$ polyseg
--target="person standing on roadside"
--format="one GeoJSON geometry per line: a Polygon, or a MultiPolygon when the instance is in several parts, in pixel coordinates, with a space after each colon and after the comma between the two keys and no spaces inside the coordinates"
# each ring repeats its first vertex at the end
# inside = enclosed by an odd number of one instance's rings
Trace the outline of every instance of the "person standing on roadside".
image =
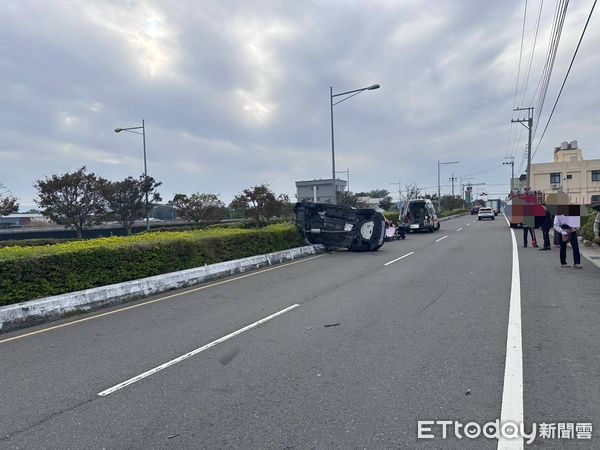
{"type": "Polygon", "coordinates": [[[560,242],[560,262],[562,267],[568,267],[566,256],[566,251],[567,245],[570,241],[573,252],[574,264],[574,268],[581,269],[579,248],[577,236],[577,230],[579,227],[579,217],[567,216],[560,214],[556,214],[554,221],[554,230],[563,236],[560,242]]]}
{"type": "Polygon", "coordinates": [[[545,211],[545,215],[542,225],[541,223],[541,228],[543,236],[543,247],[539,249],[540,251],[551,250],[551,246],[550,242],[549,231],[553,226],[553,221],[552,216],[545,203],[541,203],[544,207],[545,211]]]}

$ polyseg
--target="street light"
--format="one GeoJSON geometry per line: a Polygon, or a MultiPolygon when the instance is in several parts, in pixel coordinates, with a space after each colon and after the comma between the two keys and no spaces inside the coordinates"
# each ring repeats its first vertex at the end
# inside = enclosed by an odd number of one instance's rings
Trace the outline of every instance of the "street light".
{"type": "MultiPolygon", "coordinates": [[[[116,134],[124,131],[136,134],[141,134],[143,138],[143,147],[144,169],[144,180],[147,184],[147,168],[146,153],[145,130],[145,124],[143,119],[142,121],[142,126],[136,127],[121,128],[117,128],[114,130],[116,134]],[[142,129],[142,133],[135,131],[133,131],[142,129]]],[[[148,191],[146,187],[145,197],[146,229],[150,231],[149,218],[148,193],[148,191]]]]}
{"type": "Polygon", "coordinates": [[[440,211],[440,200],[441,196],[440,187],[440,166],[454,164],[460,163],[458,161],[444,162],[440,162],[438,159],[437,164],[437,178],[438,184],[437,182],[438,188],[438,201],[437,199],[438,207],[438,214],[440,211]]]}
{"type": "Polygon", "coordinates": [[[330,102],[331,124],[331,142],[332,164],[332,173],[333,191],[332,204],[336,205],[336,181],[334,139],[334,130],[333,107],[334,106],[366,90],[374,90],[380,88],[380,84],[374,84],[367,87],[359,89],[344,92],[336,94],[333,94],[333,89],[330,85],[330,102]],[[342,96],[347,96],[334,103],[333,98],[342,96]]]}

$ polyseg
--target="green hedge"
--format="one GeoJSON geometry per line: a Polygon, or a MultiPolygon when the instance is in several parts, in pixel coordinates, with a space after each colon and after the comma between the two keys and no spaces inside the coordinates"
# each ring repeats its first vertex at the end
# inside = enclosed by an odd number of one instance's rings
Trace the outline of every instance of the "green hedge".
{"type": "Polygon", "coordinates": [[[438,215],[440,216],[438,217],[446,217],[459,214],[463,214],[469,212],[467,209],[456,209],[452,210],[444,211],[438,215]]]}
{"type": "Polygon", "coordinates": [[[23,247],[28,246],[41,246],[52,245],[74,241],[76,239],[67,239],[45,238],[41,238],[39,239],[32,239],[14,240],[0,241],[0,248],[9,247],[19,246],[23,247]]]}
{"type": "Polygon", "coordinates": [[[384,214],[385,218],[390,221],[397,224],[399,220],[399,216],[400,212],[398,211],[385,211],[384,214]]]}
{"type": "Polygon", "coordinates": [[[593,225],[596,215],[596,211],[590,211],[590,215],[588,216],[586,221],[585,217],[581,218],[582,225],[579,230],[579,236],[583,239],[589,243],[593,242],[595,237],[593,233],[593,225]]]}
{"type": "Polygon", "coordinates": [[[127,237],[115,237],[65,243],[41,247],[8,247],[0,249],[0,306],[46,296],[59,294],[171,272],[305,245],[305,241],[295,227],[289,223],[269,226],[259,230],[219,229],[179,232],[148,233],[127,237]]]}

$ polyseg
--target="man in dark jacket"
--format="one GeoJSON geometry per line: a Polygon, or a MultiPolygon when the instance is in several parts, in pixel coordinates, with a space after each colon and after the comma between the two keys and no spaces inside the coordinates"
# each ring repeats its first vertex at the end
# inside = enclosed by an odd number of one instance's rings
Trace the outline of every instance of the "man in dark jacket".
{"type": "Polygon", "coordinates": [[[545,211],[545,215],[542,225],[541,223],[541,228],[543,236],[543,247],[539,251],[551,250],[551,247],[549,234],[549,230],[553,228],[553,218],[545,203],[541,203],[544,207],[545,211]]]}

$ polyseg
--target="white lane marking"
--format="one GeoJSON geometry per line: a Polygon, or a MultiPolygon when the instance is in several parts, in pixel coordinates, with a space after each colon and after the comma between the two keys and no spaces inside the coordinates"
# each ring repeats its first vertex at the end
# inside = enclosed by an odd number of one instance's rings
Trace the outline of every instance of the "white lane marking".
{"type": "Polygon", "coordinates": [[[281,264],[276,266],[242,275],[237,277],[227,279],[177,293],[125,307],[99,314],[65,323],[5,339],[0,341],[0,344],[38,334],[80,323],[139,307],[165,300],[220,285],[228,283],[248,277],[254,276],[266,272],[283,268],[288,266],[305,262],[309,260],[321,257],[326,255],[322,254],[314,256],[303,258],[299,260],[288,263],[281,264]]]}
{"type": "Polygon", "coordinates": [[[404,258],[413,254],[415,252],[409,252],[409,253],[402,256],[386,263],[385,262],[384,266],[387,266],[404,258]]]}
{"type": "Polygon", "coordinates": [[[174,359],[118,384],[97,394],[99,396],[106,396],[114,392],[132,384],[171,366],[176,364],[214,346],[260,325],[278,316],[298,307],[298,304],[294,304],[278,312],[257,321],[238,330],[233,332],[199,348],[189,352],[174,359]]]}
{"type": "Polygon", "coordinates": [[[467,223],[466,226],[468,226],[472,223],[467,223]]]}
{"type": "Polygon", "coordinates": [[[448,235],[446,235],[436,240],[435,242],[438,242],[448,237],[448,235]]]}
{"type": "Polygon", "coordinates": [[[462,230],[463,228],[464,227],[460,227],[460,228],[456,230],[457,232],[462,230]]]}
{"type": "MultiPolygon", "coordinates": [[[[512,241],[512,275],[509,314],[507,336],[506,355],[500,424],[510,421],[520,426],[523,422],[524,415],[523,410],[523,366],[522,343],[521,308],[520,273],[517,245],[514,230],[510,229],[512,241]]],[[[501,436],[498,443],[498,450],[523,450],[523,437],[509,439],[501,436]]]]}

